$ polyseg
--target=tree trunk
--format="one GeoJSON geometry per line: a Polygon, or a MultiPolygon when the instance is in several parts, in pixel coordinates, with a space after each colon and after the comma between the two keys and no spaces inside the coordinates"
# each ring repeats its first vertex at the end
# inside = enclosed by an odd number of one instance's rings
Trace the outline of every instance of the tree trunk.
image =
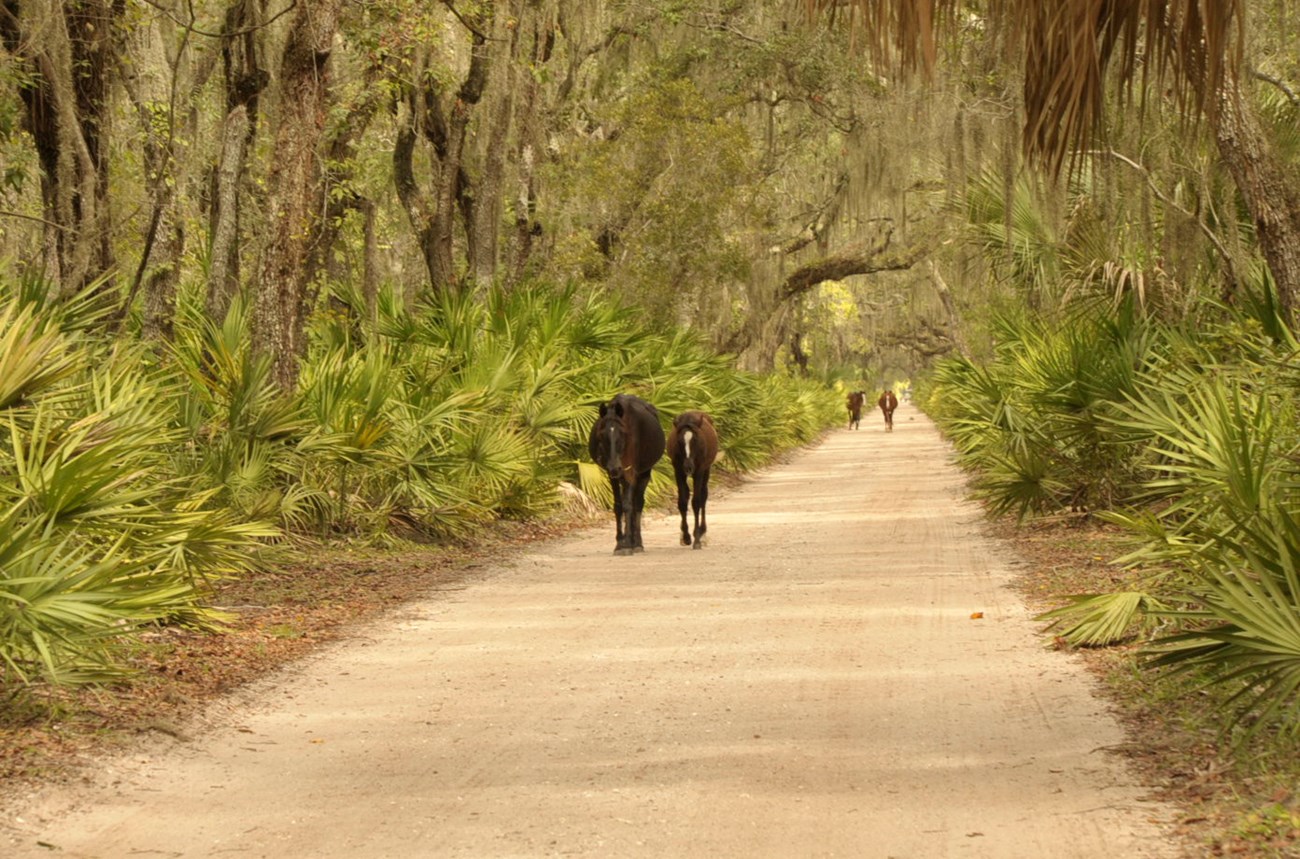
{"type": "Polygon", "coordinates": [[[393,152],[393,165],[394,187],[410,224],[433,285],[437,288],[438,284],[432,280],[435,263],[432,254],[434,243],[434,214],[431,201],[415,174],[414,159],[418,138],[416,113],[409,101],[398,105],[396,124],[397,128],[393,152]]]}
{"type": "Polygon", "coordinates": [[[394,149],[394,185],[421,248],[433,289],[444,290],[458,287],[455,240],[458,218],[464,225],[467,238],[472,242],[477,209],[474,189],[464,162],[471,118],[480,101],[492,62],[484,29],[492,24],[494,8],[489,2],[461,21],[470,29],[470,59],[466,74],[458,89],[443,102],[444,93],[435,75],[426,75],[417,62],[405,77],[424,82],[408,89],[398,111],[398,128],[394,149]],[[421,136],[429,146],[430,174],[428,191],[416,175],[414,156],[421,136]]]}
{"type": "Polygon", "coordinates": [[[362,291],[368,320],[373,321],[377,319],[378,287],[378,273],[377,269],[378,253],[378,245],[376,233],[376,221],[377,207],[373,200],[366,199],[362,209],[364,220],[363,229],[362,274],[362,291]]]}
{"type": "Polygon", "coordinates": [[[474,280],[483,287],[492,284],[497,274],[499,237],[505,181],[507,145],[513,110],[513,95],[517,85],[514,72],[517,57],[519,25],[518,10],[512,9],[511,14],[498,16],[495,35],[496,53],[485,89],[485,115],[487,131],[471,219],[466,225],[471,237],[467,244],[470,250],[469,271],[474,280]]]}
{"type": "Polygon", "coordinates": [[[213,202],[209,220],[210,262],[205,307],[210,320],[219,325],[223,322],[233,298],[240,288],[240,202],[248,152],[255,138],[259,116],[260,97],[270,79],[262,61],[263,50],[258,40],[262,38],[265,0],[233,0],[227,8],[221,45],[226,107],[220,156],[214,178],[213,202]]]}
{"type": "MultiPolygon", "coordinates": [[[[177,288],[180,272],[180,261],[185,239],[183,228],[169,215],[159,230],[160,241],[155,244],[156,256],[164,261],[153,267],[144,285],[144,308],[142,334],[148,339],[160,342],[172,340],[174,330],[177,288]]],[[[173,208],[169,201],[166,211],[171,212],[173,208]]]]}
{"type": "Polygon", "coordinates": [[[210,262],[205,305],[208,318],[218,326],[224,321],[233,297],[238,291],[238,282],[234,262],[237,255],[236,243],[238,228],[238,203],[240,179],[244,164],[250,123],[248,109],[240,104],[228,114],[224,123],[220,160],[217,168],[211,239],[210,262]]]}
{"type": "MultiPolygon", "coordinates": [[[[510,278],[516,281],[522,278],[534,251],[535,239],[543,230],[536,219],[538,166],[545,151],[543,130],[541,126],[542,96],[537,73],[521,75],[522,97],[516,101],[518,141],[515,157],[518,178],[515,205],[515,226],[510,278]]],[[[549,64],[553,56],[555,40],[555,12],[549,3],[525,5],[525,15],[521,16],[520,37],[529,52],[528,60],[531,69],[541,70],[549,64]]]]}
{"type": "Polygon", "coordinates": [[[31,74],[19,89],[24,106],[23,127],[31,134],[41,164],[45,228],[45,272],[63,296],[71,294],[108,275],[115,268],[111,245],[107,147],[101,144],[108,131],[110,73],[117,48],[113,41],[115,18],[123,14],[124,0],[83,0],[77,4],[43,0],[32,0],[0,9],[0,37],[31,74]]]}
{"type": "Polygon", "coordinates": [[[1241,193],[1252,218],[1261,250],[1272,274],[1285,321],[1295,331],[1297,322],[1297,303],[1300,298],[1300,190],[1268,142],[1237,85],[1229,82],[1224,88],[1219,109],[1214,119],[1214,130],[1219,152],[1241,193]]]}
{"type": "Polygon", "coordinates": [[[939,269],[938,264],[930,258],[929,266],[932,283],[949,319],[950,336],[959,353],[964,357],[969,357],[969,351],[963,334],[960,317],[950,290],[939,269]]]}
{"type": "Polygon", "coordinates": [[[174,321],[176,292],[185,237],[178,208],[178,188],[182,185],[187,161],[177,157],[177,141],[192,137],[197,120],[196,97],[215,66],[216,52],[210,50],[200,62],[190,64],[192,31],[184,28],[169,52],[167,41],[174,35],[171,20],[156,15],[151,24],[132,27],[128,32],[129,53],[123,65],[121,79],[139,118],[146,186],[152,207],[135,274],[122,309],[122,320],[137,294],[143,289],[144,310],[142,332],[147,339],[170,339],[174,321]],[[193,75],[182,75],[181,68],[193,68],[193,75]],[[189,103],[183,123],[179,110],[189,103]]]}
{"type": "MultiPolygon", "coordinates": [[[[479,26],[471,36],[471,58],[468,72],[450,106],[450,114],[445,124],[445,145],[440,172],[441,180],[436,192],[434,245],[432,256],[434,267],[430,272],[435,288],[455,285],[458,281],[454,252],[454,241],[456,214],[470,193],[469,182],[464,173],[464,161],[468,130],[472,112],[480,101],[490,65],[481,26],[490,20],[490,6],[478,22],[479,26]]],[[[465,218],[466,228],[472,230],[472,215],[465,218]]]]}
{"type": "Polygon", "coordinates": [[[383,101],[384,92],[373,76],[377,70],[373,69],[368,74],[357,101],[350,106],[346,118],[340,123],[324,146],[326,170],[322,178],[325,209],[309,250],[304,279],[310,284],[326,274],[333,276],[336,271],[333,252],[348,212],[353,210],[364,212],[373,204],[351,188],[355,171],[357,146],[383,101]]]}
{"type": "Polygon", "coordinates": [[[320,164],[323,153],[321,143],[330,95],[330,55],[342,0],[304,0],[300,2],[284,49],[280,75],[281,117],[274,141],[267,207],[268,241],[263,251],[254,301],[253,344],[256,353],[271,356],[274,380],[286,393],[296,387],[299,362],[305,351],[305,318],[313,298],[307,257],[321,227],[320,217],[326,206],[320,164]]]}

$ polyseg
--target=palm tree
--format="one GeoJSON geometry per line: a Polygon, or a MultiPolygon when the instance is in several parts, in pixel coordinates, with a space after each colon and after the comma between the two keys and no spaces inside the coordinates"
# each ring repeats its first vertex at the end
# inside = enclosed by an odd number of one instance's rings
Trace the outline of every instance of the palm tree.
{"type": "MultiPolygon", "coordinates": [[[[1270,144],[1241,89],[1240,72],[1245,34],[1245,0],[1113,0],[1104,4],[1089,0],[988,0],[985,32],[1008,40],[1009,55],[1023,58],[1025,123],[1023,141],[1027,156],[1056,173],[1088,151],[1101,126],[1108,82],[1127,97],[1135,81],[1160,83],[1185,119],[1204,119],[1252,218],[1261,250],[1273,276],[1285,319],[1294,324],[1300,297],[1300,188],[1270,144]]],[[[929,71],[934,67],[939,35],[959,36],[970,19],[971,4],[946,0],[805,0],[809,16],[831,20],[846,14],[867,38],[861,40],[877,64],[900,72],[929,71]]]]}

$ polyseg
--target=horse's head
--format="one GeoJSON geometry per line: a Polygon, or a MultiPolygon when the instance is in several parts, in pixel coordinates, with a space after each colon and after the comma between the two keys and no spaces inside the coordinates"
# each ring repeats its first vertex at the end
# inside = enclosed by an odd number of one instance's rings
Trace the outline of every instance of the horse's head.
{"type": "Polygon", "coordinates": [[[616,398],[612,403],[600,405],[599,417],[592,435],[592,455],[597,464],[604,468],[613,480],[623,476],[624,467],[623,460],[627,432],[624,420],[625,412],[623,404],[616,398]]]}

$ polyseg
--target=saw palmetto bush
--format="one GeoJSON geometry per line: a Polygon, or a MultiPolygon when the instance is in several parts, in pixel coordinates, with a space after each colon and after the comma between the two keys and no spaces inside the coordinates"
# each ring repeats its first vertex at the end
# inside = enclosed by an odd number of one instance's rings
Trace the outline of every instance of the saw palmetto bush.
{"type": "Polygon", "coordinates": [[[1147,438],[1151,455],[1144,485],[1147,504],[1138,512],[1113,512],[1108,517],[1143,538],[1142,546],[1123,560],[1145,572],[1148,586],[1159,593],[1164,607],[1157,614],[1175,627],[1147,647],[1149,665],[1191,673],[1229,689],[1233,720],[1244,738],[1262,726],[1280,725],[1292,733],[1300,732],[1300,429],[1297,413],[1300,373],[1295,367],[1290,343],[1276,344],[1270,359],[1267,338],[1238,329],[1231,361],[1215,361],[1205,348],[1189,344],[1177,352],[1177,360],[1152,367],[1141,397],[1126,408],[1121,427],[1147,438]]]}
{"type": "Polygon", "coordinates": [[[1097,352],[1104,345],[1111,354],[1081,378],[1077,331],[1010,338],[991,367],[951,361],[937,373],[931,403],[963,459],[980,470],[976,483],[999,509],[1025,509],[1023,498],[1048,496],[1069,486],[1079,467],[1091,461],[1112,487],[1110,499],[1125,504],[1098,511],[1099,517],[1130,530],[1137,548],[1118,561],[1131,571],[1126,587],[1116,592],[1078,596],[1048,615],[1073,645],[1104,645],[1143,633],[1148,639],[1142,656],[1148,666],[1184,673],[1224,688],[1232,726],[1241,740],[1267,726],[1300,733],[1300,381],[1294,338],[1277,324],[1265,283],[1254,300],[1242,302],[1244,309],[1190,332],[1161,329],[1158,335],[1090,337],[1097,352]],[[997,475],[1000,467],[1020,480],[1024,495],[1016,496],[997,475]]]}
{"type": "Polygon", "coordinates": [[[1135,390],[1137,372],[1159,341],[1158,331],[1132,314],[1102,312],[1093,308],[1049,322],[1033,318],[1000,320],[996,356],[986,367],[962,358],[946,359],[935,368],[926,405],[953,443],[963,464],[974,471],[976,490],[996,514],[1013,512],[1018,516],[1069,509],[1108,507],[1119,501],[1132,483],[1132,469],[1140,450],[1115,432],[1110,419],[1135,390]]]}
{"type": "Polygon", "coordinates": [[[176,471],[213,496],[213,501],[247,520],[272,520],[302,531],[321,521],[327,498],[295,479],[302,472],[302,451],[322,442],[315,436],[307,442],[308,419],[298,402],[280,392],[271,379],[269,359],[253,355],[249,342],[248,308],[237,299],[220,325],[208,320],[200,304],[183,300],[168,361],[181,382],[174,404],[181,441],[172,451],[176,471]]]}
{"type": "MultiPolygon", "coordinates": [[[[492,518],[538,516],[582,494],[600,506],[610,503],[607,477],[587,456],[587,438],[600,404],[621,392],[637,394],[655,405],[665,429],[680,411],[702,408],[714,414],[726,453],[720,466],[741,470],[759,465],[778,450],[805,442],[838,417],[838,396],[820,384],[781,376],[759,377],[737,371],[729,358],[713,354],[695,334],[647,329],[640,316],[606,299],[580,294],[570,288],[536,285],[480,294],[447,292],[427,297],[409,310],[394,300],[380,301],[378,319],[369,324],[352,307],[321,317],[300,384],[302,412],[310,429],[297,449],[303,466],[298,478],[321,503],[324,530],[335,533],[432,538],[465,534],[492,518]]],[[[664,499],[675,487],[666,458],[657,467],[648,492],[651,503],[664,499]]]]}
{"type": "MultiPolygon", "coordinates": [[[[326,533],[367,538],[391,536],[425,539],[463,534],[504,512],[511,503],[521,515],[539,512],[544,505],[528,500],[536,455],[545,451],[544,435],[551,420],[545,400],[546,369],[525,366],[526,350],[509,330],[492,331],[490,308],[472,295],[444,294],[409,310],[396,301],[383,301],[377,322],[363,325],[351,311],[323,317],[315,330],[315,345],[301,373],[299,396],[310,429],[299,447],[302,467],[296,479],[322,501],[320,525],[326,533]],[[516,417],[513,404],[527,378],[534,432],[516,417]]],[[[526,332],[530,319],[518,318],[519,331],[526,332]]]]}
{"type": "Polygon", "coordinates": [[[114,649],[127,633],[160,620],[207,624],[216,618],[201,602],[209,580],[248,567],[253,543],[270,529],[241,520],[176,474],[170,458],[182,437],[173,419],[175,376],[153,367],[151,358],[140,349],[105,343],[87,331],[100,320],[92,297],[49,308],[22,292],[2,290],[0,300],[0,494],[0,687],[16,688],[38,679],[65,682],[101,679],[117,671],[114,649]]]}

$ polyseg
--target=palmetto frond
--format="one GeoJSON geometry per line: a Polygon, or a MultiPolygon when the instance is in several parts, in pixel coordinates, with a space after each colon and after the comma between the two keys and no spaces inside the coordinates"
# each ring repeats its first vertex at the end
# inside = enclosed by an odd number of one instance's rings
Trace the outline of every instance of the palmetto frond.
{"type": "Polygon", "coordinates": [[[1077,595],[1070,598],[1070,604],[1040,615],[1038,619],[1047,619],[1064,627],[1060,635],[1072,646],[1101,646],[1119,642],[1150,615],[1165,608],[1164,603],[1150,593],[1130,590],[1110,593],[1077,595]]]}
{"type": "Polygon", "coordinates": [[[47,390],[76,370],[76,357],[70,353],[68,341],[57,329],[53,329],[37,316],[33,309],[10,301],[0,309],[0,408],[6,408],[47,390]]]}
{"type": "Polygon", "coordinates": [[[1199,629],[1153,641],[1147,652],[1151,664],[1181,670],[1206,669],[1211,682],[1237,690],[1228,703],[1234,708],[1234,723],[1244,727],[1243,739],[1262,726],[1279,723],[1292,734],[1300,733],[1300,712],[1294,707],[1300,695],[1300,525],[1292,512],[1274,508],[1238,521],[1236,532],[1209,534],[1208,541],[1189,559],[1197,577],[1194,606],[1181,615],[1198,622],[1199,629]]]}
{"type": "Polygon", "coordinates": [[[1027,176],[1021,176],[1013,185],[1008,200],[1002,178],[993,171],[987,169],[972,180],[966,194],[966,218],[977,239],[994,265],[1008,264],[1010,269],[1007,273],[1017,285],[1031,295],[1044,294],[1060,281],[1060,259],[1062,252],[1059,239],[1049,222],[1047,207],[1035,197],[1027,176]]]}

